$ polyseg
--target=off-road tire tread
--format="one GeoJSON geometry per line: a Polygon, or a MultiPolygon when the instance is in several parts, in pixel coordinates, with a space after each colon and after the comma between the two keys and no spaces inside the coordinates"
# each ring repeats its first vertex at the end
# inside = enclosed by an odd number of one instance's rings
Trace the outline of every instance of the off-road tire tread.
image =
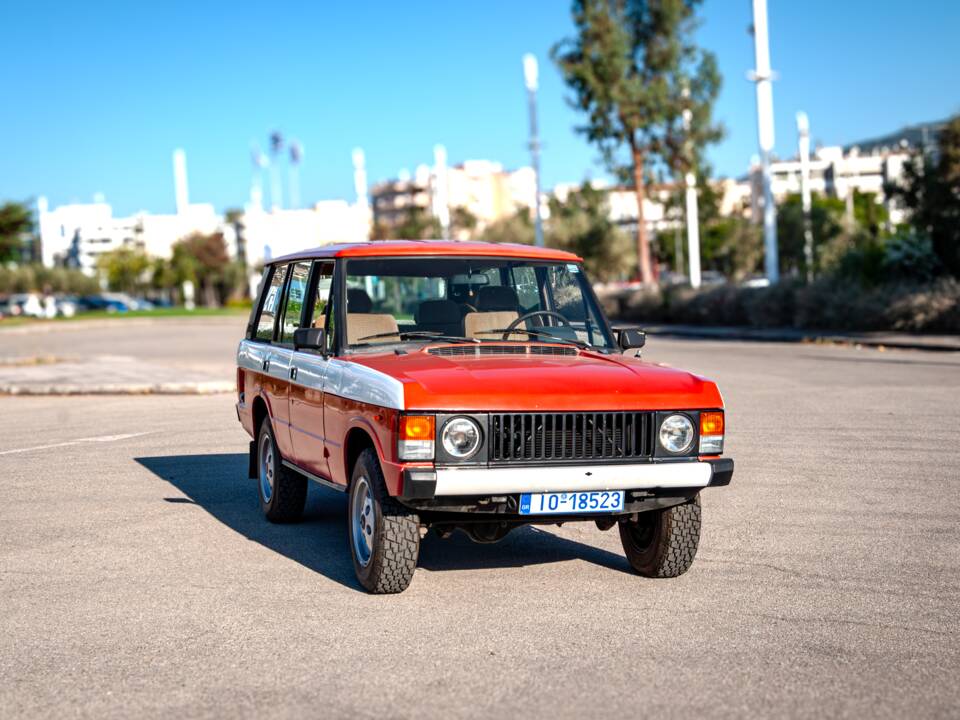
{"type": "MultiPolygon", "coordinates": [[[[281,457],[274,437],[271,431],[271,439],[274,445],[274,455],[276,464],[272,503],[269,508],[264,510],[264,514],[270,522],[281,524],[297,522],[301,519],[305,507],[308,491],[308,481],[306,477],[289,469],[279,461],[281,457]]],[[[270,420],[264,419],[264,425],[268,424],[270,420]]]]}
{"type": "MultiPolygon", "coordinates": [[[[699,494],[689,502],[661,511],[661,525],[659,529],[659,542],[652,562],[642,568],[631,562],[635,570],[645,576],[657,578],[673,578],[682,575],[692,566],[698,549],[701,526],[701,504],[699,494]]],[[[626,528],[621,527],[621,537],[626,552],[628,541],[625,532],[626,528]]],[[[628,560],[631,560],[629,551],[627,551],[628,560]]]]}
{"type": "Polygon", "coordinates": [[[381,514],[380,533],[380,546],[374,553],[373,564],[366,582],[361,581],[369,592],[376,594],[390,594],[402,592],[409,586],[418,562],[420,539],[418,515],[392,498],[387,491],[377,453],[372,448],[363,451],[356,463],[365,465],[370,483],[380,505],[381,514]]]}

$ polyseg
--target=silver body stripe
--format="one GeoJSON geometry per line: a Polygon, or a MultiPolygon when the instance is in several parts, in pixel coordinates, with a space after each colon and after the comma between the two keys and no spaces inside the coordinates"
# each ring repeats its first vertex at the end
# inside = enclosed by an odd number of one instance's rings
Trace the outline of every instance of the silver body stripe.
{"type": "Polygon", "coordinates": [[[478,468],[437,468],[436,495],[441,496],[536,492],[705,487],[713,476],[711,464],[703,462],[683,462],[679,463],[654,463],[623,465],[588,465],[578,466],[478,468]]]}
{"type": "Polygon", "coordinates": [[[340,397],[378,406],[400,410],[404,410],[404,397],[403,384],[391,376],[359,364],[335,358],[327,359],[314,353],[298,352],[289,349],[243,339],[238,347],[237,366],[264,374],[264,361],[269,359],[269,367],[266,373],[273,377],[283,379],[294,385],[326,392],[340,397]],[[297,379],[290,379],[290,367],[297,367],[297,379]]]}

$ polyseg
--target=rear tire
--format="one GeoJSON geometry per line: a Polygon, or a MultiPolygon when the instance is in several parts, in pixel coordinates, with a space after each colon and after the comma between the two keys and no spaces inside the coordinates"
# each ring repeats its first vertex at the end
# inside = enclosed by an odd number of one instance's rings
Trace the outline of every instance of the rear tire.
{"type": "Polygon", "coordinates": [[[371,447],[361,453],[353,469],[348,506],[348,537],[356,575],[362,586],[369,592],[375,594],[400,593],[408,587],[417,565],[420,541],[419,516],[392,498],[387,491],[377,453],[371,447]]]}
{"type": "Polygon", "coordinates": [[[262,512],[269,521],[276,523],[288,523],[298,521],[301,517],[306,503],[308,481],[305,477],[285,467],[275,441],[269,417],[266,417],[261,424],[257,442],[258,495],[262,512]]]}
{"type": "Polygon", "coordinates": [[[699,494],[686,503],[663,510],[639,513],[637,521],[626,521],[619,525],[620,537],[627,559],[634,570],[641,575],[648,577],[663,578],[677,577],[689,569],[695,558],[699,542],[701,523],[701,507],[699,494]]]}

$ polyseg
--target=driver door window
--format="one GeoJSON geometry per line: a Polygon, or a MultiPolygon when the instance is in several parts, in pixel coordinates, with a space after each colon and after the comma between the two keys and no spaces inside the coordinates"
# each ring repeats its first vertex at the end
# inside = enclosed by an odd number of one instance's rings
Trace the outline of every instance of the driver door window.
{"type": "Polygon", "coordinates": [[[300,326],[310,267],[310,262],[301,262],[293,265],[290,281],[287,293],[280,335],[280,344],[292,345],[294,333],[300,326]]]}

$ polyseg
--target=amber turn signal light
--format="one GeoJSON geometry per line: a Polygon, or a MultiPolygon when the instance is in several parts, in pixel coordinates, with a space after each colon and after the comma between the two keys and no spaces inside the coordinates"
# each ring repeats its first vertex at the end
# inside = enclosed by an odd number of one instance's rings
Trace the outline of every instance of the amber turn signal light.
{"type": "Polygon", "coordinates": [[[720,455],[723,451],[725,422],[723,411],[700,412],[700,440],[699,449],[700,455],[720,455]]]}
{"type": "Polygon", "coordinates": [[[398,455],[401,460],[432,460],[434,456],[435,416],[424,416],[408,415],[401,416],[398,446],[398,455]]]}
{"type": "Polygon", "coordinates": [[[700,416],[700,432],[701,436],[706,435],[724,435],[724,412],[703,412],[700,416]]]}
{"type": "Polygon", "coordinates": [[[409,415],[407,416],[402,416],[400,422],[400,440],[433,440],[435,433],[435,416],[419,416],[409,415]]]}

